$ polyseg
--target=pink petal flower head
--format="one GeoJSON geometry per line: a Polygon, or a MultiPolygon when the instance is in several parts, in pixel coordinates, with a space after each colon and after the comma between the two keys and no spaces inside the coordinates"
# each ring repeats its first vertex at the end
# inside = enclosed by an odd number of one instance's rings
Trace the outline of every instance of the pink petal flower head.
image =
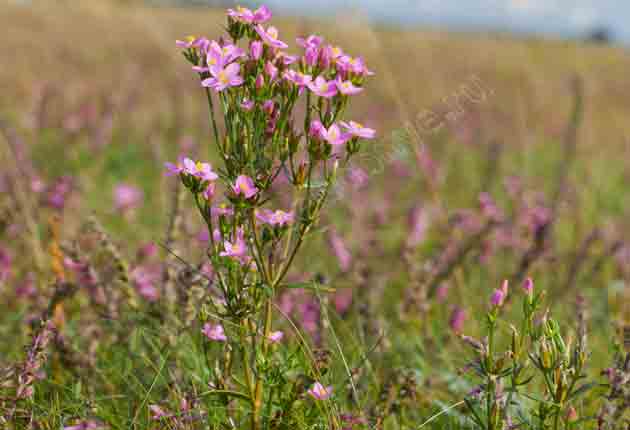
{"type": "Polygon", "coordinates": [[[278,68],[273,65],[274,64],[268,61],[265,65],[264,68],[265,73],[269,78],[270,82],[274,81],[278,75],[278,68]]]}
{"type": "Polygon", "coordinates": [[[278,51],[275,56],[274,61],[276,64],[280,63],[285,66],[289,66],[289,65],[293,64],[299,60],[299,56],[294,55],[290,55],[283,51],[278,51]]]}
{"type": "Polygon", "coordinates": [[[125,211],[133,209],[141,204],[143,199],[143,195],[142,191],[138,188],[132,185],[123,183],[118,185],[114,189],[114,200],[116,208],[121,211],[125,211]]]}
{"type": "Polygon", "coordinates": [[[309,395],[318,400],[326,400],[330,398],[332,394],[333,386],[324,387],[320,382],[315,382],[311,388],[307,391],[309,395]]]}
{"type": "Polygon", "coordinates": [[[234,212],[232,208],[228,206],[224,203],[221,204],[216,206],[212,208],[211,209],[211,214],[214,216],[233,216],[234,212]]]}
{"type": "Polygon", "coordinates": [[[256,210],[256,218],[263,223],[268,224],[274,226],[283,226],[289,224],[293,221],[294,217],[293,212],[286,212],[279,210],[274,211],[267,209],[256,210]]]}
{"type": "Polygon", "coordinates": [[[80,421],[70,426],[64,426],[63,429],[66,430],[104,430],[106,427],[101,423],[97,421],[93,420],[83,420],[85,421],[80,421]]]}
{"type": "Polygon", "coordinates": [[[363,59],[360,57],[354,58],[347,55],[343,55],[337,58],[337,66],[340,71],[347,72],[351,72],[357,75],[366,76],[370,76],[374,74],[372,71],[368,70],[363,59]]]}
{"type": "Polygon", "coordinates": [[[236,180],[234,185],[232,187],[233,192],[237,195],[243,195],[247,199],[254,197],[259,191],[250,177],[246,175],[239,175],[236,180]]]}
{"type": "Polygon", "coordinates": [[[0,247],[0,282],[4,281],[8,278],[11,273],[12,262],[12,258],[8,251],[4,248],[0,247]]]}
{"type": "Polygon", "coordinates": [[[338,125],[333,123],[328,129],[322,129],[322,136],[325,141],[334,146],[338,145],[342,145],[346,143],[350,138],[352,136],[348,133],[342,133],[338,125]]]}
{"type": "Polygon", "coordinates": [[[363,91],[363,87],[356,87],[350,80],[342,81],[339,77],[335,82],[337,88],[341,94],[346,95],[354,95],[359,93],[363,91]]]}
{"type": "Polygon", "coordinates": [[[311,122],[309,129],[309,136],[310,136],[317,139],[323,139],[325,129],[323,125],[319,120],[316,119],[311,122]]]}
{"type": "Polygon", "coordinates": [[[227,15],[235,20],[243,23],[250,24],[254,22],[254,13],[250,9],[239,6],[237,6],[236,9],[227,9],[227,15]]]}
{"type": "Polygon", "coordinates": [[[195,165],[195,172],[193,175],[204,181],[213,181],[217,179],[218,175],[213,171],[211,166],[209,163],[205,163],[197,162],[195,165]]]}
{"type": "Polygon", "coordinates": [[[223,243],[225,251],[220,252],[220,256],[235,258],[236,259],[243,263],[247,262],[248,258],[247,254],[248,252],[247,245],[244,239],[244,233],[242,228],[238,228],[236,235],[236,238],[234,242],[232,242],[225,240],[223,243]]]}
{"type": "Polygon", "coordinates": [[[240,105],[243,110],[248,112],[252,110],[254,107],[254,101],[247,99],[243,99],[243,100],[240,105]]]}
{"type": "Polygon", "coordinates": [[[275,108],[275,104],[273,100],[267,100],[263,103],[262,107],[263,111],[269,116],[273,116],[274,114],[275,108]]]}
{"type": "Polygon", "coordinates": [[[182,156],[180,156],[179,155],[177,163],[171,163],[169,162],[165,163],[166,173],[167,176],[171,176],[178,175],[183,172],[184,168],[184,159],[186,159],[182,156]]]}
{"type": "Polygon", "coordinates": [[[304,64],[307,66],[313,67],[313,66],[317,65],[318,60],[320,55],[320,52],[318,48],[310,47],[308,47],[305,52],[303,59],[304,64]]]}
{"type": "Polygon", "coordinates": [[[318,76],[315,81],[308,83],[308,88],[316,95],[320,97],[329,98],[334,97],[337,93],[337,87],[334,81],[328,81],[324,78],[322,76],[318,76]]]}
{"type": "Polygon", "coordinates": [[[523,284],[523,288],[527,295],[531,296],[533,294],[534,284],[532,279],[531,278],[527,278],[524,282],[523,284]]]}
{"type": "Polygon", "coordinates": [[[508,282],[507,280],[503,281],[501,288],[495,289],[491,297],[491,304],[495,307],[499,307],[503,305],[504,301],[507,296],[508,290],[508,282]]]}
{"type": "Polygon", "coordinates": [[[203,327],[202,332],[208,339],[219,342],[226,342],[227,338],[225,334],[223,326],[221,324],[213,325],[209,323],[205,323],[203,327]]]}
{"type": "Polygon", "coordinates": [[[260,24],[265,22],[271,19],[272,18],[272,14],[270,10],[266,5],[262,5],[262,6],[255,10],[253,14],[253,23],[256,24],[260,24]]]}
{"type": "Polygon", "coordinates": [[[353,121],[346,122],[342,121],[339,123],[345,128],[347,132],[353,136],[365,139],[374,139],[376,134],[375,130],[365,127],[363,124],[353,121]]]}
{"type": "Polygon", "coordinates": [[[209,201],[212,200],[215,194],[215,185],[213,182],[209,182],[206,188],[203,192],[202,194],[203,198],[209,201]]]}
{"type": "Polygon", "coordinates": [[[156,421],[159,420],[172,417],[172,414],[170,414],[165,411],[158,405],[149,405],[149,410],[151,413],[151,419],[156,421]]]}
{"type": "Polygon", "coordinates": [[[292,70],[286,70],[283,74],[283,78],[288,81],[293,83],[300,88],[300,91],[305,87],[309,85],[312,81],[312,76],[304,74],[298,71],[292,70]]]}
{"type": "Polygon", "coordinates": [[[240,65],[237,63],[233,63],[223,68],[218,66],[210,67],[210,72],[212,77],[203,80],[201,86],[213,88],[214,90],[219,92],[225,90],[226,88],[240,86],[244,82],[243,78],[239,75],[240,69],[240,65]]]}
{"type": "Polygon", "coordinates": [[[250,43],[250,47],[249,49],[250,53],[250,57],[254,60],[258,60],[262,57],[263,51],[263,45],[261,41],[259,41],[255,40],[250,43]]]}
{"type": "Polygon", "coordinates": [[[278,31],[275,27],[271,26],[265,30],[263,26],[259,24],[255,28],[255,30],[265,44],[277,49],[284,49],[288,48],[288,45],[282,41],[278,39],[278,31]]]}
{"type": "Polygon", "coordinates": [[[300,46],[305,49],[310,48],[319,48],[323,41],[323,38],[319,36],[315,35],[311,35],[306,38],[304,38],[300,37],[296,38],[296,43],[300,46]]]}
{"type": "Polygon", "coordinates": [[[272,343],[280,343],[284,336],[284,333],[281,331],[272,331],[267,337],[267,339],[272,343]]]}
{"type": "Polygon", "coordinates": [[[202,37],[189,36],[182,40],[176,40],[176,46],[184,49],[197,48],[201,48],[205,47],[208,41],[206,38],[202,37]]]}
{"type": "Polygon", "coordinates": [[[218,46],[221,58],[221,64],[225,65],[230,63],[240,58],[245,56],[245,51],[241,48],[233,44],[229,43],[222,46],[218,46]]]}

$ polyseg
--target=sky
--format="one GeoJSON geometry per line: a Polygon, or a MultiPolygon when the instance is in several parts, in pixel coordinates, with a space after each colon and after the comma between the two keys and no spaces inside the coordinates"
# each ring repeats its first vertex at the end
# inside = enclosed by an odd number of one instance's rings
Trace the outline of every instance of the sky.
{"type": "Polygon", "coordinates": [[[370,20],[377,22],[393,22],[411,25],[420,24],[458,30],[502,30],[562,37],[581,37],[595,27],[604,27],[611,31],[614,38],[626,44],[630,44],[630,1],[626,0],[267,0],[264,2],[274,9],[288,13],[316,15],[333,15],[338,12],[350,10],[363,12],[370,20]]]}

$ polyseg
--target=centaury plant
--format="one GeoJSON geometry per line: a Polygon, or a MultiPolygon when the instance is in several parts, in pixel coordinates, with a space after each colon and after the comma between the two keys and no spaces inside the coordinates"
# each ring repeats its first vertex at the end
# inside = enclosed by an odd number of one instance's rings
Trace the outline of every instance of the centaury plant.
{"type": "Polygon", "coordinates": [[[375,131],[353,121],[343,121],[343,115],[352,96],[361,92],[366,77],[372,74],[366,67],[361,57],[351,57],[337,47],[324,44],[322,38],[314,35],[296,39],[304,54],[297,56],[286,53],[287,44],[280,40],[276,28],[262,26],[272,15],[265,6],[254,11],[243,8],[228,11],[227,36],[216,40],[192,37],[177,43],[199,77],[207,97],[211,123],[221,167],[183,157],[175,164],[167,164],[168,173],[177,176],[190,192],[208,230],[210,240],[207,254],[215,275],[215,297],[203,305],[203,331],[207,342],[223,343],[225,353],[213,370],[212,392],[227,400],[240,402],[240,413],[229,416],[233,420],[248,420],[251,429],[281,428],[291,422],[294,408],[306,409],[300,415],[303,424],[340,427],[331,398],[334,394],[315,365],[305,369],[294,369],[289,360],[275,360],[276,346],[283,338],[283,333],[274,329],[274,299],[283,289],[290,288],[285,279],[299,250],[317,222],[336,177],[336,172],[360,149],[362,140],[375,138],[375,131]],[[288,207],[274,208],[274,201],[290,201],[288,207]],[[216,116],[222,116],[224,127],[219,126],[216,116]]]}

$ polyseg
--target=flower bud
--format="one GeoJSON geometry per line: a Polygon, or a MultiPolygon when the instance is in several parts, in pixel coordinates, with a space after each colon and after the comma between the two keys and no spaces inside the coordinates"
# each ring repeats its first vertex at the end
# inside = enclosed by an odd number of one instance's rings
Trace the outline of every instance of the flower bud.
{"type": "Polygon", "coordinates": [[[252,41],[250,45],[250,55],[253,60],[258,60],[262,57],[263,49],[263,45],[261,41],[252,41]]]}

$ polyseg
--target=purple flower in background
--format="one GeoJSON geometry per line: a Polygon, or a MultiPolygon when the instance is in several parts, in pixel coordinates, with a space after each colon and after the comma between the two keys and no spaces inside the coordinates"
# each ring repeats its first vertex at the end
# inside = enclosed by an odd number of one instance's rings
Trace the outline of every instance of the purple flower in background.
{"type": "Polygon", "coordinates": [[[223,326],[220,324],[214,325],[209,323],[205,323],[203,327],[202,332],[208,339],[219,342],[224,342],[228,340],[225,334],[223,326]]]}
{"type": "Polygon", "coordinates": [[[453,332],[457,333],[461,333],[463,326],[467,316],[466,311],[457,305],[453,310],[450,317],[449,322],[449,326],[453,332]]]}
{"type": "Polygon", "coordinates": [[[18,284],[16,288],[15,293],[17,297],[26,298],[31,298],[35,296],[38,291],[36,285],[36,281],[34,272],[29,272],[23,280],[18,284]]]}
{"type": "Polygon", "coordinates": [[[68,426],[64,426],[63,430],[102,430],[106,428],[103,424],[97,421],[91,420],[85,420],[83,421],[77,421],[74,425],[68,426]]]}
{"type": "Polygon", "coordinates": [[[318,400],[326,400],[330,398],[332,394],[333,388],[332,386],[325,387],[319,382],[315,382],[311,388],[307,391],[310,396],[318,400]]]}
{"type": "Polygon", "coordinates": [[[375,130],[365,127],[363,124],[353,121],[346,122],[341,120],[340,124],[345,128],[347,132],[353,136],[366,139],[374,139],[376,134],[375,130]]]}
{"type": "Polygon", "coordinates": [[[11,267],[12,259],[10,255],[6,249],[0,246],[0,282],[5,281],[9,276],[11,272],[11,267]]]}
{"type": "Polygon", "coordinates": [[[502,286],[494,291],[491,297],[491,304],[495,307],[499,307],[503,305],[504,301],[507,296],[508,292],[508,280],[503,281],[502,286]]]}
{"type": "Polygon", "coordinates": [[[335,308],[338,314],[342,315],[346,313],[349,309],[352,303],[353,299],[353,292],[351,288],[344,288],[336,291],[335,295],[333,300],[335,308]]]}
{"type": "Polygon", "coordinates": [[[524,282],[523,285],[523,289],[526,293],[526,294],[530,296],[533,294],[534,284],[532,279],[531,278],[527,278],[524,282]]]}
{"type": "Polygon", "coordinates": [[[255,30],[261,38],[265,44],[269,45],[273,48],[282,49],[288,48],[288,45],[284,42],[278,39],[279,34],[277,29],[271,25],[266,31],[262,25],[256,25],[255,30]]]}
{"type": "Polygon", "coordinates": [[[258,24],[263,23],[272,18],[272,14],[268,7],[263,4],[261,7],[252,12],[250,9],[239,6],[236,7],[236,9],[228,9],[228,16],[238,21],[248,24],[258,24]]]}
{"type": "Polygon", "coordinates": [[[214,197],[216,188],[214,183],[213,182],[209,182],[206,188],[203,192],[202,194],[203,198],[209,201],[214,197]]]}
{"type": "Polygon", "coordinates": [[[45,201],[47,205],[56,209],[63,209],[65,205],[66,199],[72,188],[72,181],[71,177],[65,175],[58,179],[56,183],[48,190],[45,201]]]}
{"type": "Polygon", "coordinates": [[[336,231],[331,229],[328,235],[328,243],[332,250],[339,264],[340,268],[343,272],[347,272],[350,268],[352,264],[352,256],[348,250],[342,238],[338,235],[336,231]]]}
{"type": "Polygon", "coordinates": [[[151,258],[156,256],[158,252],[158,246],[153,242],[149,242],[140,246],[136,254],[138,259],[139,260],[143,260],[151,258]]]}
{"type": "Polygon", "coordinates": [[[337,94],[337,87],[335,81],[327,81],[323,76],[318,76],[315,80],[307,85],[308,87],[315,95],[326,98],[331,98],[337,94]]]}
{"type": "Polygon", "coordinates": [[[408,223],[409,231],[406,243],[408,247],[414,247],[418,245],[423,241],[424,241],[429,224],[429,215],[427,210],[421,205],[415,205],[410,211],[408,217],[408,223]]]}
{"type": "Polygon", "coordinates": [[[272,331],[267,337],[267,339],[272,343],[280,343],[284,336],[284,333],[281,331],[272,331]]]}
{"type": "Polygon", "coordinates": [[[156,285],[160,282],[162,273],[160,267],[157,265],[141,265],[134,268],[130,273],[130,277],[139,295],[149,302],[155,302],[159,297],[159,291],[156,285]]]}
{"type": "Polygon", "coordinates": [[[222,91],[230,87],[240,86],[244,81],[240,74],[240,65],[237,63],[232,63],[224,68],[217,66],[210,67],[210,72],[212,77],[202,80],[202,86],[211,88],[218,92],[222,91]]]}
{"type": "Polygon", "coordinates": [[[233,192],[237,195],[241,194],[247,199],[254,197],[259,191],[250,177],[245,175],[239,175],[236,180],[234,185],[232,187],[233,192]]]}
{"type": "Polygon", "coordinates": [[[139,206],[142,202],[143,198],[143,194],[141,190],[137,187],[126,183],[122,183],[117,185],[114,189],[114,199],[115,207],[120,211],[126,211],[131,210],[139,206]]]}
{"type": "Polygon", "coordinates": [[[348,182],[358,189],[362,188],[366,186],[369,180],[369,176],[367,172],[363,169],[359,167],[353,167],[349,169],[347,176],[348,182]]]}

